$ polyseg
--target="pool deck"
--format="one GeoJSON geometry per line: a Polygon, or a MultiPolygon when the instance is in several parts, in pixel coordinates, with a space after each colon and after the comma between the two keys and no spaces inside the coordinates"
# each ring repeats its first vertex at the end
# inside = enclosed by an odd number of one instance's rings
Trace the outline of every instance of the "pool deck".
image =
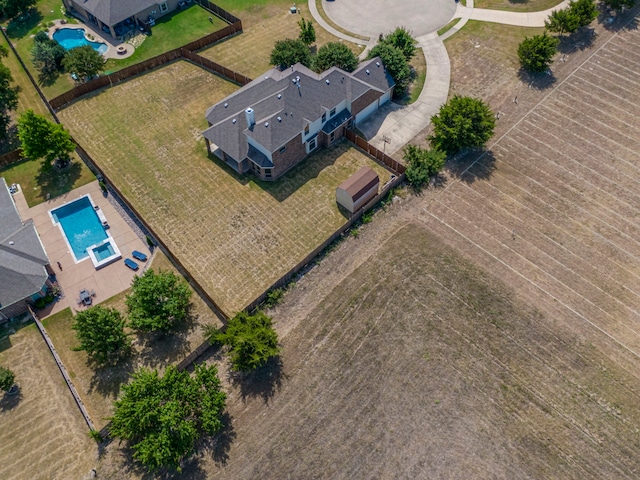
{"type": "Polygon", "coordinates": [[[84,29],[86,33],[90,33],[94,38],[92,41],[104,43],[108,46],[108,50],[102,55],[108,59],[124,59],[134,54],[135,48],[131,44],[123,42],[119,40],[115,40],[111,37],[105,37],[97,30],[90,25],[83,23],[74,24],[68,23],[63,24],[60,20],[56,20],[53,26],[49,28],[48,32],[50,39],[57,30],[66,28],[73,29],[84,29]],[[117,52],[118,46],[124,46],[127,51],[123,54],[117,52]]]}
{"type": "Polygon", "coordinates": [[[76,312],[85,308],[77,305],[76,301],[81,290],[85,289],[97,292],[92,303],[97,304],[129,288],[135,273],[142,274],[151,262],[151,255],[147,246],[136,234],[103,194],[97,180],[66,194],[29,208],[21,190],[13,196],[18,210],[23,221],[32,219],[38,232],[63,293],[64,297],[41,312],[42,318],[70,307],[76,312]],[[89,257],[76,264],[58,226],[53,224],[49,211],[89,193],[93,202],[101,208],[108,221],[110,234],[120,250],[123,258],[96,271],[89,257]],[[137,273],[124,266],[124,258],[131,257],[132,250],[138,250],[148,254],[149,259],[146,263],[137,261],[140,268],[137,273]],[[62,266],[62,272],[57,265],[58,261],[62,266]]]}

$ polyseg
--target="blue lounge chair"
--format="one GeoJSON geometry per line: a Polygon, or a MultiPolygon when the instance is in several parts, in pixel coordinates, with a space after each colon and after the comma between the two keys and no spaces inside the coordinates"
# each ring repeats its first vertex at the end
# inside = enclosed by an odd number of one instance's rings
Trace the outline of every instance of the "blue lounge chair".
{"type": "Polygon", "coordinates": [[[124,261],[125,265],[129,268],[135,271],[137,271],[139,268],[138,264],[132,260],[128,258],[127,257],[124,261]]]}
{"type": "Polygon", "coordinates": [[[147,255],[139,251],[135,250],[131,253],[134,258],[143,262],[146,262],[147,260],[147,255]]]}

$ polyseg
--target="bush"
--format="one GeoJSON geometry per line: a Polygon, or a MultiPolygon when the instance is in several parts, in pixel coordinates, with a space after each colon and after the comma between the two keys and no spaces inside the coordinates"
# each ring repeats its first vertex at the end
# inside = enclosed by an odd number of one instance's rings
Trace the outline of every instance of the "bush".
{"type": "Polygon", "coordinates": [[[9,391],[15,382],[15,374],[10,369],[0,366],[0,390],[9,391]]]}
{"type": "Polygon", "coordinates": [[[407,179],[412,186],[419,190],[422,186],[428,182],[430,178],[438,173],[444,168],[446,157],[445,153],[437,149],[429,150],[421,148],[411,144],[404,146],[404,159],[407,163],[406,175],[407,179]]]}
{"type": "Polygon", "coordinates": [[[410,61],[415,54],[416,49],[415,45],[416,41],[411,35],[409,31],[403,27],[398,27],[390,34],[383,38],[382,42],[389,44],[399,49],[403,54],[406,60],[410,61]]]}
{"type": "Polygon", "coordinates": [[[52,41],[51,40],[46,30],[39,30],[34,37],[34,42],[36,43],[40,43],[52,41]]]}
{"type": "Polygon", "coordinates": [[[278,67],[283,70],[297,63],[300,63],[305,66],[309,67],[311,64],[311,55],[308,47],[299,39],[287,39],[285,40],[277,41],[271,53],[270,60],[271,64],[278,67]]]}
{"type": "Polygon", "coordinates": [[[555,54],[559,39],[549,36],[545,33],[542,35],[536,35],[530,38],[526,37],[520,44],[518,48],[518,55],[521,66],[524,70],[531,72],[545,72],[549,67],[555,54]]]}
{"type": "Polygon", "coordinates": [[[275,306],[280,303],[284,296],[285,292],[283,288],[278,288],[271,290],[267,293],[265,301],[265,305],[267,308],[271,308],[275,306]]]}
{"type": "Polygon", "coordinates": [[[393,45],[385,43],[378,43],[369,53],[368,58],[380,57],[387,71],[393,79],[395,83],[394,92],[396,96],[403,94],[411,78],[411,71],[408,63],[402,51],[393,45]]]}
{"type": "Polygon", "coordinates": [[[321,46],[313,60],[313,70],[319,73],[325,71],[334,66],[346,71],[351,72],[357,68],[358,64],[358,59],[354,53],[345,45],[339,42],[331,42],[321,46]]]}

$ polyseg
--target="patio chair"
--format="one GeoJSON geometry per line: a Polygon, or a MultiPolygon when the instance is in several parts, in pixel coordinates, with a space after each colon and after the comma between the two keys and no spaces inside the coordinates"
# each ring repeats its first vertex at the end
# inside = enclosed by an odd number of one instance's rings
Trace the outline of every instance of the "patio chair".
{"type": "Polygon", "coordinates": [[[125,265],[129,268],[135,271],[137,271],[139,268],[138,264],[134,261],[128,258],[127,257],[124,261],[125,265]]]}
{"type": "Polygon", "coordinates": [[[147,255],[139,251],[135,250],[131,253],[134,258],[143,262],[146,262],[147,260],[147,255]]]}

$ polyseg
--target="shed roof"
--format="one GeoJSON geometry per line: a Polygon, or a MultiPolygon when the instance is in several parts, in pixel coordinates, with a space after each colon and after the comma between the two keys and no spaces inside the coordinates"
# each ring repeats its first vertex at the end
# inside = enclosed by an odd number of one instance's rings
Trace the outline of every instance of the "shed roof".
{"type": "Polygon", "coordinates": [[[363,166],[355,173],[341,184],[338,188],[344,191],[352,198],[354,202],[366,194],[374,186],[379,183],[379,178],[376,172],[368,166],[363,166]]]}
{"type": "Polygon", "coordinates": [[[44,267],[49,261],[32,222],[23,224],[9,192],[4,178],[0,178],[0,224],[3,228],[0,232],[0,286],[0,308],[5,307],[30,296],[39,291],[43,286],[48,276],[44,267]]]}

